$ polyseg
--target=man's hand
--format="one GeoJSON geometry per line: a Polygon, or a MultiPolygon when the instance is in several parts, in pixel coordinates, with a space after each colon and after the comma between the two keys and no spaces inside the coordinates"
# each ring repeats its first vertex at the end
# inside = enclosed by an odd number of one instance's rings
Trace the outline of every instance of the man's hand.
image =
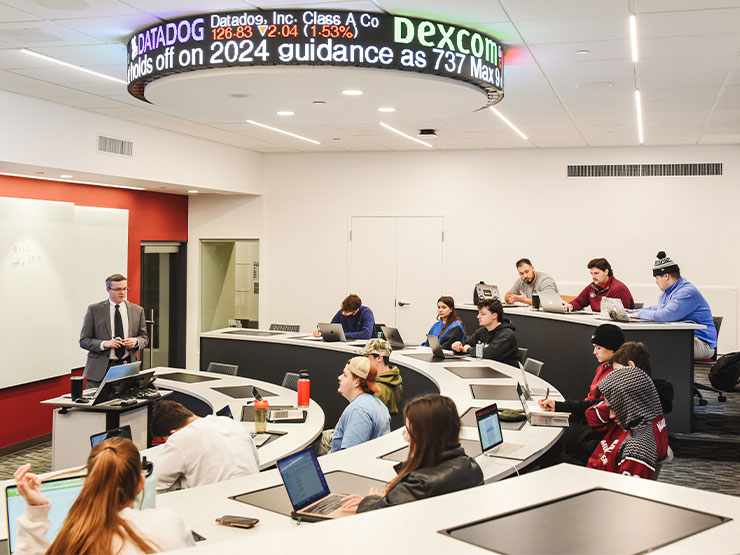
{"type": "Polygon", "coordinates": [[[315,337],[321,337],[321,333],[320,330],[316,329],[315,329],[312,334],[315,337]]]}
{"type": "Polygon", "coordinates": [[[131,349],[135,349],[138,345],[138,340],[135,338],[127,338],[129,339],[124,339],[122,343],[126,348],[131,349]]]}
{"type": "Polygon", "coordinates": [[[518,295],[511,295],[511,302],[520,302],[524,303],[529,304],[531,305],[532,303],[531,299],[526,296],[522,290],[520,290],[518,295]]]}
{"type": "Polygon", "coordinates": [[[564,305],[564,309],[568,312],[572,312],[574,309],[573,305],[570,303],[565,303],[564,305]]]}
{"type": "Polygon", "coordinates": [[[555,411],[555,401],[552,399],[539,399],[538,402],[540,408],[546,411],[555,411]]]}
{"type": "Polygon", "coordinates": [[[119,338],[113,338],[113,339],[106,341],[102,343],[103,348],[108,349],[114,349],[120,347],[125,346],[124,340],[122,340],[119,338]]]}
{"type": "Polygon", "coordinates": [[[451,349],[456,352],[464,352],[464,347],[461,341],[456,341],[451,345],[451,349]]]}

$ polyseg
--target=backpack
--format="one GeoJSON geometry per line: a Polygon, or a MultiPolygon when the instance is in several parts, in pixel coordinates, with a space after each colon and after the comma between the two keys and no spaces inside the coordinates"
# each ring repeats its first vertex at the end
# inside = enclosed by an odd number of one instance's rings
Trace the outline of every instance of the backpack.
{"type": "Polygon", "coordinates": [[[736,386],[740,380],[740,352],[725,354],[712,366],[709,372],[709,378],[711,385],[723,391],[734,392],[736,386]]]}

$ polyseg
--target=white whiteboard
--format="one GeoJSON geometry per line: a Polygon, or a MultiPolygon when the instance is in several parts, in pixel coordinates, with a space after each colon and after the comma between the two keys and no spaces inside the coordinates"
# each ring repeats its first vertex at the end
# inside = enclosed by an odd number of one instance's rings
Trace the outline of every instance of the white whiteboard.
{"type": "Polygon", "coordinates": [[[0,369],[0,388],[36,381],[66,374],[72,369],[84,366],[86,354],[79,346],[79,333],[87,305],[106,298],[104,278],[115,272],[126,273],[128,246],[128,210],[80,207],[71,203],[25,199],[0,198],[0,347],[2,354],[0,369]]]}

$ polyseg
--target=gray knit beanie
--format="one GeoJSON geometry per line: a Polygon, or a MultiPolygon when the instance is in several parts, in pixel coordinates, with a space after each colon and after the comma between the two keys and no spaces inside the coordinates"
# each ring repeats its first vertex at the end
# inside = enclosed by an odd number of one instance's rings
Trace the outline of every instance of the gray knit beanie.
{"type": "Polygon", "coordinates": [[[653,271],[653,276],[663,275],[667,273],[674,273],[672,272],[680,273],[679,267],[663,250],[657,253],[653,271]]]}

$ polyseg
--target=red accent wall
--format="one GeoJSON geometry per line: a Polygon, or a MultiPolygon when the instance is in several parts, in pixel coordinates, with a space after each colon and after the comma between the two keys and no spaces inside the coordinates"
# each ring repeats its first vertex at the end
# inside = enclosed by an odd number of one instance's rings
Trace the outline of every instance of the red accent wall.
{"type": "MultiPolygon", "coordinates": [[[[186,241],[188,234],[188,200],[186,196],[64,183],[6,176],[0,175],[0,197],[9,197],[70,202],[80,206],[127,209],[129,213],[127,276],[130,289],[128,297],[133,302],[138,303],[140,298],[140,246],[142,241],[186,241]]],[[[0,390],[0,422],[8,425],[0,425],[0,448],[52,432],[52,408],[40,405],[40,401],[69,392],[69,374],[59,377],[17,386],[0,390]]],[[[101,276],[101,300],[105,297],[103,281],[105,276],[101,276]]],[[[84,352],[80,351],[80,364],[84,364],[84,352]]],[[[84,314],[80,314],[80,326],[84,314]]],[[[82,373],[78,369],[75,374],[82,373]]]]}

